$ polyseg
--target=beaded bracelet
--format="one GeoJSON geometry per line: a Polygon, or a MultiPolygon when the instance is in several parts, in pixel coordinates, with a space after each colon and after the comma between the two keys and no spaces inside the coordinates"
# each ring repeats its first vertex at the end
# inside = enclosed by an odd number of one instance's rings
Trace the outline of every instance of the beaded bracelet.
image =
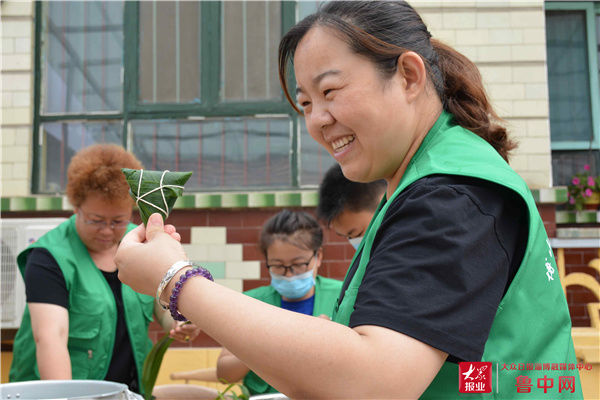
{"type": "Polygon", "coordinates": [[[194,268],[185,272],[175,284],[170,296],[169,307],[170,313],[174,320],[179,321],[188,321],[178,310],[177,305],[179,295],[184,283],[190,278],[194,276],[201,276],[211,281],[215,281],[209,271],[204,268],[200,266],[194,266],[194,268]]]}

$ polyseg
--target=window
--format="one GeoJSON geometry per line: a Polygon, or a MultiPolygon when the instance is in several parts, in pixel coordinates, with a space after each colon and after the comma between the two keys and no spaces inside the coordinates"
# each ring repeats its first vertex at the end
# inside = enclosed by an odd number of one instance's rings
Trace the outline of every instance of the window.
{"type": "Polygon", "coordinates": [[[600,85],[599,81],[600,47],[600,2],[546,2],[546,22],[547,56],[552,152],[553,176],[555,185],[567,185],[574,173],[582,170],[584,164],[590,164],[597,175],[600,173],[600,85]]]}
{"type": "Polygon", "coordinates": [[[121,144],[132,151],[148,169],[190,170],[195,173],[186,186],[191,191],[283,189],[291,189],[318,185],[323,172],[335,161],[310,139],[301,120],[283,98],[277,75],[277,46],[282,35],[295,21],[295,14],[306,15],[316,8],[317,2],[302,3],[271,1],[198,1],[112,1],[36,2],[36,68],[34,124],[35,133],[33,193],[59,193],[65,191],[66,169],[73,154],[85,146],[105,142],[121,144]]]}

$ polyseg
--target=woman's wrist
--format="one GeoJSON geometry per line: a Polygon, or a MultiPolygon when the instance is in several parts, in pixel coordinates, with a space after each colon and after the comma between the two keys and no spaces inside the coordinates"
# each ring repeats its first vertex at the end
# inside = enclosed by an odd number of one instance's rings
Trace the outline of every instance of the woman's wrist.
{"type": "Polygon", "coordinates": [[[184,284],[189,279],[193,277],[200,276],[212,281],[215,281],[209,271],[202,266],[196,265],[189,261],[177,261],[169,268],[159,283],[156,293],[156,299],[159,305],[164,309],[169,310],[173,319],[179,321],[184,321],[188,320],[178,311],[178,305],[179,296],[184,284]]]}
{"type": "Polygon", "coordinates": [[[193,262],[186,260],[174,262],[164,275],[157,288],[156,295],[156,299],[158,303],[164,310],[168,310],[169,298],[175,283],[185,271],[193,267],[193,262]]]}
{"type": "Polygon", "coordinates": [[[170,297],[174,287],[175,287],[176,282],[178,282],[181,276],[187,271],[193,268],[193,265],[188,265],[190,266],[185,267],[176,273],[176,274],[167,285],[164,290],[161,296],[161,305],[163,304],[167,304],[167,306],[166,310],[169,311],[168,306],[170,297]]]}
{"type": "Polygon", "coordinates": [[[209,280],[214,282],[214,280],[210,272],[202,266],[194,265],[193,268],[187,270],[179,275],[179,278],[173,286],[171,290],[171,294],[169,298],[169,308],[172,318],[177,321],[187,321],[187,318],[181,314],[178,310],[178,306],[179,296],[183,288],[183,285],[191,278],[199,276],[209,280]]]}

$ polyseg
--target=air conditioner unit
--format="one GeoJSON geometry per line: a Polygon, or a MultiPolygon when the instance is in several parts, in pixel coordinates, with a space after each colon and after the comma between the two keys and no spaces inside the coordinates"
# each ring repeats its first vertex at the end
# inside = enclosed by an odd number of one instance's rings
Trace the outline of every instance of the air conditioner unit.
{"type": "Polygon", "coordinates": [[[29,245],[34,242],[44,234],[66,220],[66,218],[18,218],[10,219],[3,218],[0,222],[1,231],[0,238],[1,250],[0,255],[1,277],[1,289],[0,293],[1,301],[1,328],[19,328],[26,301],[25,290],[23,280],[18,268],[16,260],[17,255],[29,245]]]}

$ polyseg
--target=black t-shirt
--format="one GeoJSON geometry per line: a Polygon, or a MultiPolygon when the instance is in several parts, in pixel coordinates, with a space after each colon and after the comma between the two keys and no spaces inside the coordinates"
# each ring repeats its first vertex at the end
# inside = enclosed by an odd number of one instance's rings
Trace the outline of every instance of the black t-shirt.
{"type": "MultiPolygon", "coordinates": [[[[527,244],[528,214],[525,202],[514,192],[502,186],[478,179],[448,175],[433,175],[418,180],[405,189],[390,205],[375,237],[366,271],[355,302],[355,309],[350,318],[349,326],[372,325],[385,327],[405,334],[449,354],[447,361],[480,361],[498,305],[519,267],[527,244]]],[[[356,262],[351,267],[350,277],[358,266],[356,262]]],[[[342,293],[349,286],[345,281],[342,293]]]]}
{"type": "MultiPolygon", "coordinates": [[[[69,295],[63,273],[53,256],[44,248],[35,248],[29,254],[27,260],[25,274],[26,297],[28,303],[43,303],[56,304],[69,310],[69,295]]],[[[109,272],[101,271],[112,291],[117,305],[117,317],[115,343],[111,360],[105,380],[123,383],[129,386],[130,391],[139,392],[137,377],[137,371],[125,321],[121,289],[121,283],[118,278],[118,272],[109,272]]]]}

